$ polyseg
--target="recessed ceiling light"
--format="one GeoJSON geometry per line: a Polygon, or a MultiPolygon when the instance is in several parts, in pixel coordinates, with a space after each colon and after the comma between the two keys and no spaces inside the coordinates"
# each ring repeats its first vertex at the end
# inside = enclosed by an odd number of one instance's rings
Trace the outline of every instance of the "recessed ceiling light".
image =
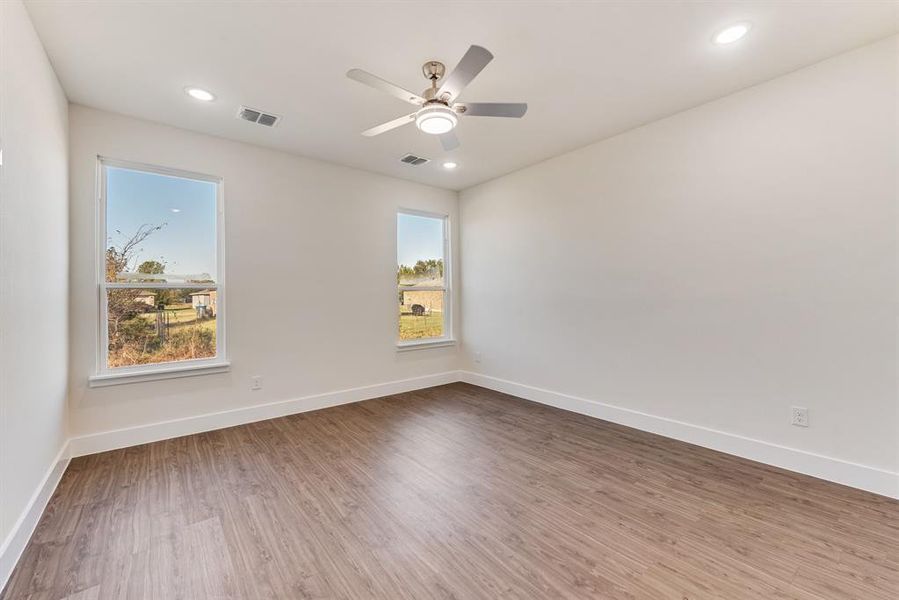
{"type": "Polygon", "coordinates": [[[169,210],[173,213],[180,213],[181,211],[181,209],[177,208],[172,208],[169,210]]]}
{"type": "Polygon", "coordinates": [[[443,167],[446,169],[450,170],[454,169],[458,166],[457,163],[450,161],[443,163],[443,167]]]}
{"type": "Polygon", "coordinates": [[[185,92],[194,99],[206,102],[212,101],[216,98],[212,93],[206,90],[200,88],[192,87],[185,88],[185,92]]]}
{"type": "Polygon", "coordinates": [[[729,44],[737,41],[744,37],[747,34],[751,27],[750,23],[743,22],[745,23],[738,23],[727,27],[717,33],[713,39],[716,44],[723,45],[729,44]]]}

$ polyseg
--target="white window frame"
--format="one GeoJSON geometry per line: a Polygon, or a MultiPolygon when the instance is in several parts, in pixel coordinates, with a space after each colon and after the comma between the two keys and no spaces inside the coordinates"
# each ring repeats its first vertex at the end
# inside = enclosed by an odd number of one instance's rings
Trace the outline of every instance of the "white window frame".
{"type": "MultiPolygon", "coordinates": [[[[443,287],[435,286],[417,287],[414,291],[440,291],[444,292],[443,307],[443,335],[440,337],[411,340],[400,340],[399,335],[399,315],[396,311],[396,346],[398,351],[402,351],[455,345],[455,340],[453,336],[452,278],[453,268],[451,240],[451,227],[450,214],[432,212],[415,209],[399,208],[394,221],[395,226],[394,235],[394,269],[398,268],[398,232],[396,225],[400,214],[439,219],[443,221],[443,247],[444,283],[443,287]]],[[[398,293],[402,288],[397,284],[394,290],[394,302],[396,302],[398,293]]]]}
{"type": "Polygon", "coordinates": [[[226,352],[226,296],[225,274],[223,182],[221,177],[166,167],[97,156],[97,186],[98,190],[96,268],[98,299],[98,313],[96,373],[88,379],[91,387],[222,372],[227,371],[230,366],[226,352]],[[141,282],[123,283],[106,281],[105,259],[108,240],[106,226],[107,198],[107,186],[106,167],[120,168],[166,176],[214,183],[216,187],[216,271],[214,284],[162,283],[141,282]],[[216,355],[210,358],[108,368],[107,290],[123,288],[182,289],[213,289],[217,291],[216,306],[216,355]]]}

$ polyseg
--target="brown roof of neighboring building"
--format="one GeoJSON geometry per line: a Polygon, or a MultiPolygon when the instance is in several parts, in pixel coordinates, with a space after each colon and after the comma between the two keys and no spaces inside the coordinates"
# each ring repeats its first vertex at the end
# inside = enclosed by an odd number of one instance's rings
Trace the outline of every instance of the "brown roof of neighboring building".
{"type": "Polygon", "coordinates": [[[443,278],[434,278],[432,279],[415,281],[413,282],[405,282],[401,281],[398,286],[402,289],[406,289],[413,290],[420,287],[444,287],[444,282],[443,278]]]}

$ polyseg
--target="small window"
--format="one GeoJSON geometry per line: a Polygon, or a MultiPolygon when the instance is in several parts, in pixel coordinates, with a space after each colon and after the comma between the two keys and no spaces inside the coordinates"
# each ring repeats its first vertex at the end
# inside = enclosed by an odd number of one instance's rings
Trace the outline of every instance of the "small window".
{"type": "Polygon", "coordinates": [[[448,217],[409,211],[400,211],[397,218],[397,274],[399,314],[399,340],[401,344],[446,339],[450,338],[450,309],[448,249],[448,217]]]}
{"type": "Polygon", "coordinates": [[[101,308],[99,374],[153,371],[163,366],[216,364],[224,362],[224,291],[221,279],[221,192],[218,178],[146,166],[139,166],[103,159],[101,163],[100,223],[104,241],[99,251],[101,308]]]}

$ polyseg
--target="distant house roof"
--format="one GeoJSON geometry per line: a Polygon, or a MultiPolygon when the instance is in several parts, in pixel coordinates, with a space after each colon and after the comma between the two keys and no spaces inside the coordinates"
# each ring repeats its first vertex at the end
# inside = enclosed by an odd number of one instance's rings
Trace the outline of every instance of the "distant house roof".
{"type": "Polygon", "coordinates": [[[203,295],[210,295],[210,294],[215,292],[215,290],[200,290],[202,291],[194,292],[189,294],[190,296],[203,295]]]}
{"type": "Polygon", "coordinates": [[[139,292],[136,297],[138,298],[151,297],[155,297],[156,293],[154,292],[139,292]]]}
{"type": "Polygon", "coordinates": [[[444,283],[443,278],[435,278],[433,279],[421,280],[413,282],[400,282],[399,285],[401,289],[412,289],[424,287],[443,287],[444,283]]]}

